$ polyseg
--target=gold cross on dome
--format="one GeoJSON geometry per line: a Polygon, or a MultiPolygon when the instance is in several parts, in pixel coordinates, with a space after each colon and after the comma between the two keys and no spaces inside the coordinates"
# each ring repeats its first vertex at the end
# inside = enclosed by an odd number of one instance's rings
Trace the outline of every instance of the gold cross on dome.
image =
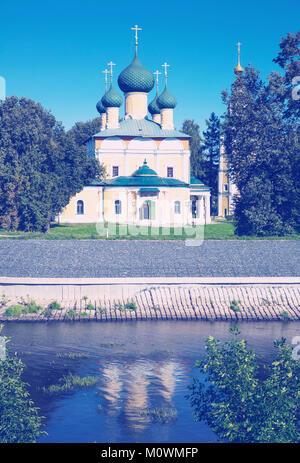
{"type": "Polygon", "coordinates": [[[164,70],[165,74],[165,79],[167,83],[167,67],[171,66],[165,62],[165,63],[161,66],[165,68],[165,72],[164,70]]]}
{"type": "Polygon", "coordinates": [[[162,73],[160,72],[158,70],[156,71],[152,74],[156,75],[156,79],[157,89],[158,90],[159,79],[158,76],[162,73]]]}
{"type": "Polygon", "coordinates": [[[104,71],[101,72],[105,74],[105,88],[107,92],[107,84],[108,78],[107,74],[109,74],[109,72],[106,68],[104,71]]]}
{"type": "Polygon", "coordinates": [[[241,43],[239,42],[237,43],[238,47],[238,65],[240,65],[240,49],[241,43]]]}
{"type": "Polygon", "coordinates": [[[131,30],[135,30],[135,52],[137,56],[138,37],[138,31],[141,31],[142,29],[143,28],[139,28],[138,25],[135,25],[135,26],[131,28],[131,30]]]}
{"type": "Polygon", "coordinates": [[[111,61],[111,62],[106,65],[110,66],[111,70],[110,68],[111,83],[112,83],[113,71],[113,66],[117,65],[111,61]]]}
{"type": "Polygon", "coordinates": [[[158,70],[152,73],[155,75],[156,75],[156,80],[158,84],[158,75],[159,75],[162,73],[160,72],[158,70]]]}
{"type": "Polygon", "coordinates": [[[135,26],[131,28],[131,30],[135,30],[135,36],[136,46],[138,43],[138,31],[143,29],[141,28],[139,28],[136,24],[135,26]]]}

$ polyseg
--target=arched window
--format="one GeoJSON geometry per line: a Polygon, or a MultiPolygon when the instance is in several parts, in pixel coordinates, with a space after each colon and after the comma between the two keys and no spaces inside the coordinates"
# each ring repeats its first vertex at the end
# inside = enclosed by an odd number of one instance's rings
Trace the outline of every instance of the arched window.
{"type": "Polygon", "coordinates": [[[181,212],[181,205],[180,201],[175,201],[174,206],[174,210],[175,214],[180,214],[181,212]]]}
{"type": "Polygon", "coordinates": [[[77,215],[83,215],[84,213],[84,202],[82,200],[78,200],[77,203],[77,215]]]}
{"type": "Polygon", "coordinates": [[[121,201],[119,200],[115,200],[115,214],[117,215],[121,214],[121,201]]]}

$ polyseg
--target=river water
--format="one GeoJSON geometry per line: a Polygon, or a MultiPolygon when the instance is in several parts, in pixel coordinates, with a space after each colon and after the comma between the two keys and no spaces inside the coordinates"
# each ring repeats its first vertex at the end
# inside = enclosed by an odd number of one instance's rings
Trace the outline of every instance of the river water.
{"type": "MultiPolygon", "coordinates": [[[[194,366],[196,360],[204,357],[204,337],[210,335],[223,341],[230,339],[230,322],[180,321],[97,322],[6,323],[3,334],[10,337],[9,352],[17,352],[27,366],[22,379],[29,383],[31,396],[44,418],[44,429],[48,435],[40,438],[39,442],[94,442],[103,443],[142,442],[153,443],[216,442],[217,438],[210,428],[203,423],[194,423],[191,405],[185,396],[188,392],[187,387],[198,373],[194,366]],[[97,377],[97,382],[93,387],[52,395],[44,394],[40,387],[56,384],[63,375],[70,372],[75,375],[97,377]],[[56,354],[71,353],[87,354],[82,358],[70,359],[56,354]],[[154,409],[167,413],[168,419],[154,414],[154,409]]],[[[290,345],[294,336],[300,335],[300,322],[275,322],[239,322],[240,336],[247,340],[248,346],[258,354],[264,362],[270,361],[274,353],[273,340],[284,337],[290,345]]]]}

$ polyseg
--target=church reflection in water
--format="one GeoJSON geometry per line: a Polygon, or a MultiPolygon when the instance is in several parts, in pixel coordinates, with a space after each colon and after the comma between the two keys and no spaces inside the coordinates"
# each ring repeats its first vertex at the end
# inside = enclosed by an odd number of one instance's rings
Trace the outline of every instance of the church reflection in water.
{"type": "Polygon", "coordinates": [[[100,379],[98,386],[102,409],[106,415],[118,416],[122,421],[126,423],[126,426],[134,431],[141,431],[145,429],[151,421],[151,417],[147,414],[147,410],[159,409],[168,410],[175,408],[173,400],[176,386],[176,382],[180,382],[186,377],[185,370],[185,365],[172,360],[163,360],[159,362],[144,359],[133,362],[117,363],[108,363],[100,367],[100,379]]]}

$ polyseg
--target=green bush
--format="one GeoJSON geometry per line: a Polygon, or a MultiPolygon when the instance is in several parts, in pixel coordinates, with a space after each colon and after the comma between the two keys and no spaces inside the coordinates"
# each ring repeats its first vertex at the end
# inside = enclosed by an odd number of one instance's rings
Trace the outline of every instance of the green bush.
{"type": "Polygon", "coordinates": [[[74,317],[76,314],[75,310],[71,309],[67,311],[65,315],[65,318],[69,319],[74,317]]]}
{"type": "MultiPolygon", "coordinates": [[[[294,443],[300,441],[300,435],[299,418],[300,414],[299,401],[300,361],[293,359],[291,347],[286,345],[284,338],[273,343],[277,350],[275,359],[270,365],[262,367],[254,352],[247,349],[245,341],[236,339],[223,343],[209,336],[206,340],[206,358],[196,364],[205,379],[195,378],[193,383],[189,388],[191,392],[188,397],[194,410],[195,421],[205,421],[221,439],[237,442],[250,443],[294,443]]],[[[240,334],[235,330],[231,330],[235,334],[240,334]]]]}
{"type": "Polygon", "coordinates": [[[23,312],[23,307],[24,306],[16,304],[18,305],[12,305],[6,308],[5,313],[6,316],[20,316],[23,312]]]}
{"type": "Polygon", "coordinates": [[[48,305],[48,307],[51,311],[52,310],[63,310],[63,307],[56,301],[54,301],[52,302],[48,305]]]}
{"type": "Polygon", "coordinates": [[[238,312],[242,311],[240,309],[240,301],[238,301],[234,299],[234,300],[231,301],[230,305],[230,309],[234,311],[234,312],[238,312]]]}
{"type": "Polygon", "coordinates": [[[127,302],[124,307],[125,307],[125,309],[129,310],[136,311],[137,309],[136,303],[133,301],[129,301],[131,302],[127,302]]]}
{"type": "Polygon", "coordinates": [[[27,305],[27,307],[30,313],[36,313],[43,308],[39,305],[37,305],[35,301],[31,300],[27,305]]]}
{"type": "Polygon", "coordinates": [[[38,414],[38,410],[29,396],[28,389],[28,384],[24,383],[21,378],[25,366],[22,362],[16,355],[12,356],[7,355],[6,359],[0,362],[0,443],[27,443],[36,442],[37,438],[44,432],[40,431],[42,418],[38,414]]]}

